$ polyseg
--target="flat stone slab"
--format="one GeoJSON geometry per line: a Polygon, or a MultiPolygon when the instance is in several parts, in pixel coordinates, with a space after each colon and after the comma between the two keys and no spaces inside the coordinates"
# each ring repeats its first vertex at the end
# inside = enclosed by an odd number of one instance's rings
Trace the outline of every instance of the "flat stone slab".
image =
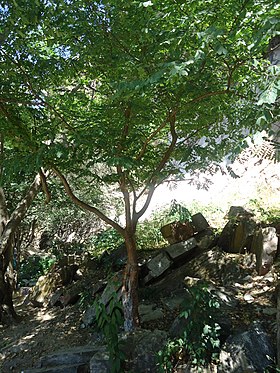
{"type": "Polygon", "coordinates": [[[158,277],[163,274],[166,270],[170,268],[172,264],[172,262],[168,256],[165,252],[161,252],[160,254],[150,260],[147,264],[148,269],[152,272],[150,274],[153,278],[158,277]]]}
{"type": "Polygon", "coordinates": [[[164,315],[163,310],[156,305],[154,304],[140,304],[139,307],[139,313],[141,322],[147,322],[162,319],[164,318],[164,315]]]}
{"type": "Polygon", "coordinates": [[[71,348],[67,350],[61,351],[41,357],[39,368],[48,368],[57,366],[70,365],[80,365],[89,363],[90,359],[96,352],[100,350],[100,348],[93,346],[83,346],[71,348]]]}
{"type": "MultiPolygon", "coordinates": [[[[26,369],[21,371],[21,373],[77,373],[78,369],[82,372],[83,370],[81,369],[83,369],[81,365],[64,365],[62,366],[47,367],[36,369],[26,369]]],[[[86,367],[84,371],[86,372],[86,367]]]]}
{"type": "Polygon", "coordinates": [[[189,252],[190,251],[196,247],[197,247],[197,242],[195,238],[191,238],[186,241],[178,243],[171,245],[166,249],[165,250],[172,259],[173,260],[181,259],[182,257],[186,256],[189,252]]]}

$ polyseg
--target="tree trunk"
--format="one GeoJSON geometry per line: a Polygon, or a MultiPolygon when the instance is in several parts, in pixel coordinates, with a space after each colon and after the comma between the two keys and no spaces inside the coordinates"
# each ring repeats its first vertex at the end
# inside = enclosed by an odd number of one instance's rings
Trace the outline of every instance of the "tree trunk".
{"type": "Polygon", "coordinates": [[[10,269],[10,273],[7,273],[7,269],[13,264],[13,249],[14,247],[13,243],[16,232],[22,220],[25,216],[31,204],[41,188],[41,179],[39,173],[35,178],[26,195],[13,212],[8,221],[7,220],[3,226],[3,216],[7,218],[7,212],[5,204],[4,194],[2,189],[0,189],[0,214],[1,222],[0,251],[0,320],[1,322],[2,306],[4,303],[8,306],[11,313],[14,318],[17,316],[14,310],[12,298],[13,288],[12,290],[11,281],[8,277],[12,275],[12,269],[10,269]]]}
{"type": "Polygon", "coordinates": [[[125,231],[125,241],[127,252],[128,257],[124,275],[122,291],[122,297],[124,317],[124,328],[126,332],[130,332],[134,330],[140,324],[139,320],[138,307],[138,272],[137,251],[136,242],[135,231],[127,229],[125,231]]]}

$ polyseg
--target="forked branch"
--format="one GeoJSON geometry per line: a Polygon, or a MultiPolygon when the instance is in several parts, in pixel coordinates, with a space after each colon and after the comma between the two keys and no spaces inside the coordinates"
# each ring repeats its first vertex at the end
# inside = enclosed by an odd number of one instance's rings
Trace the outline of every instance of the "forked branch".
{"type": "Polygon", "coordinates": [[[124,236],[124,229],[117,223],[108,217],[98,209],[97,208],[86,203],[79,199],[73,192],[67,180],[63,174],[56,168],[52,167],[53,172],[58,176],[62,183],[64,187],[66,193],[72,201],[73,202],[78,206],[85,210],[92,212],[106,223],[113,227],[115,229],[123,236],[124,236]]]}

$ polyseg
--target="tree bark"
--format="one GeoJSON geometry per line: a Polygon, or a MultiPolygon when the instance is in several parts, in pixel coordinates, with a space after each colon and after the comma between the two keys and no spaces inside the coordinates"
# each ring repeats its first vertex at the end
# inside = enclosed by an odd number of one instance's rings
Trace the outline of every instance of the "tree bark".
{"type": "Polygon", "coordinates": [[[4,229],[1,231],[0,240],[0,320],[1,322],[2,305],[4,304],[8,305],[10,312],[15,319],[17,316],[14,310],[12,296],[13,291],[11,283],[11,278],[9,281],[8,275],[12,276],[13,268],[13,250],[14,246],[13,243],[16,232],[22,220],[25,216],[31,204],[41,188],[41,179],[40,174],[37,174],[25,197],[21,201],[4,225],[2,224],[3,216],[7,218],[7,211],[5,203],[4,194],[2,189],[0,189],[0,217],[2,221],[0,221],[1,225],[4,229]],[[10,268],[9,275],[7,272],[8,266],[10,268]]]}
{"type": "Polygon", "coordinates": [[[123,281],[122,292],[122,298],[124,317],[124,328],[126,332],[130,332],[134,330],[140,323],[138,309],[138,271],[137,250],[135,232],[131,229],[125,229],[125,241],[127,252],[128,257],[127,262],[125,269],[123,281]]]}

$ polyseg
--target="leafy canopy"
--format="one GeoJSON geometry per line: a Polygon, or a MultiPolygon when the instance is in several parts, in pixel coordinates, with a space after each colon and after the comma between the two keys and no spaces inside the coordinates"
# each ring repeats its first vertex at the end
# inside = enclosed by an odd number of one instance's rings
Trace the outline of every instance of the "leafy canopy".
{"type": "Polygon", "coordinates": [[[271,0],[247,1],[226,0],[180,1],[129,1],[119,0],[90,2],[85,0],[19,1],[2,1],[0,9],[1,28],[0,32],[2,73],[0,83],[0,130],[5,139],[6,148],[11,150],[11,163],[13,156],[19,169],[58,166],[63,170],[97,183],[116,183],[123,174],[128,190],[133,191],[151,184],[155,186],[170,175],[177,175],[188,170],[207,166],[212,160],[218,160],[231,149],[242,136],[242,126],[254,131],[274,120],[274,107],[279,86],[276,80],[280,69],[270,67],[266,55],[269,40],[277,33],[277,15],[280,5],[271,0]]]}

